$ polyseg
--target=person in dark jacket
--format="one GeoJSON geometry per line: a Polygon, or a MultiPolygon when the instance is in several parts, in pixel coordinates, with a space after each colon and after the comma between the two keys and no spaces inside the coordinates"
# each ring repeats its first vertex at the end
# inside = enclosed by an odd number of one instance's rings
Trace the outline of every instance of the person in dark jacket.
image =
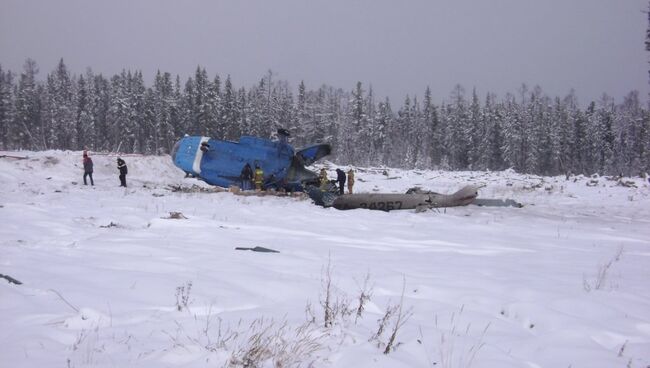
{"type": "Polygon", "coordinates": [[[86,151],[84,151],[83,158],[84,175],[83,176],[84,185],[87,185],[87,181],[86,179],[87,175],[90,178],[91,186],[94,186],[94,183],[92,175],[93,173],[93,162],[91,158],[87,155],[86,151]]]}
{"type": "Polygon", "coordinates": [[[339,193],[340,195],[344,194],[344,188],[346,180],[346,175],[344,171],[338,168],[336,170],[337,174],[337,178],[339,189],[339,193]]]}
{"type": "Polygon", "coordinates": [[[117,169],[118,167],[120,173],[119,177],[120,181],[120,186],[127,187],[126,182],[126,176],[128,172],[127,167],[127,166],[124,160],[118,157],[117,160],[117,169]]]}
{"type": "Polygon", "coordinates": [[[240,177],[242,186],[242,190],[252,190],[253,171],[249,163],[246,163],[241,172],[240,177]]]}

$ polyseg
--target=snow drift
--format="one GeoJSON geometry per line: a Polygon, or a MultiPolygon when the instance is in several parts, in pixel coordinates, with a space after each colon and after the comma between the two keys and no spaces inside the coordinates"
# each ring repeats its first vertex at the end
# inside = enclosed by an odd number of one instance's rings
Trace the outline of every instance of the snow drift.
{"type": "MultiPolygon", "coordinates": [[[[386,168],[358,168],[355,192],[402,193],[413,186],[446,194],[465,184],[484,185],[479,195],[485,198],[515,198],[524,208],[485,208],[473,206],[426,211],[422,213],[324,209],[299,198],[238,196],[225,192],[172,192],[168,186],[208,185],[184,177],[168,157],[127,157],[129,188],[120,188],[114,156],[91,155],[95,163],[95,187],[82,185],[81,152],[18,152],[29,159],[0,158],[0,272],[23,283],[19,285],[0,277],[0,356],[4,367],[66,366],[71,367],[202,367],[206,366],[427,367],[644,367],[650,364],[650,191],[643,179],[610,180],[606,178],[525,176],[512,172],[405,171],[386,168]],[[241,251],[235,247],[270,247],[280,253],[241,251]],[[185,218],[170,218],[170,212],[180,212],[185,218]],[[402,321],[391,342],[400,315],[402,321]]],[[[331,174],[336,166],[324,163],[331,174]]]]}

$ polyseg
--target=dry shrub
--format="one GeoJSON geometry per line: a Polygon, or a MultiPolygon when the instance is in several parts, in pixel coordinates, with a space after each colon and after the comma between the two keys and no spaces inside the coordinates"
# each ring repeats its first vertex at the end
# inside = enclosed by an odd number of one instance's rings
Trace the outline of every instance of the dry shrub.
{"type": "Polygon", "coordinates": [[[274,368],[311,366],[313,362],[312,356],[321,348],[321,340],[324,336],[316,330],[312,324],[306,323],[295,328],[290,328],[285,320],[278,324],[273,320],[267,320],[262,317],[253,321],[248,328],[248,334],[245,338],[233,351],[227,367],[244,367],[249,368],[266,366],[270,362],[274,368]]]}

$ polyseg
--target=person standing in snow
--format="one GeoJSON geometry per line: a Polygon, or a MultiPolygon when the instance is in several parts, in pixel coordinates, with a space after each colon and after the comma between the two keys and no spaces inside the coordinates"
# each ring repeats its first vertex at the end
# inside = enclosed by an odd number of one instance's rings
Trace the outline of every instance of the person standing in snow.
{"type": "Polygon", "coordinates": [[[328,182],[329,182],[325,168],[322,168],[320,171],[319,175],[320,187],[321,191],[326,191],[328,186],[328,182]]]}
{"type": "Polygon", "coordinates": [[[93,171],[93,163],[92,159],[88,156],[87,152],[84,149],[83,160],[84,173],[83,177],[84,185],[87,185],[87,181],[86,179],[87,175],[90,178],[91,186],[94,186],[94,183],[92,175],[93,171]]]}
{"type": "Polygon", "coordinates": [[[351,169],[350,168],[347,174],[348,192],[349,194],[353,194],[353,187],[355,179],[354,175],[354,171],[351,169]]]}
{"type": "Polygon", "coordinates": [[[264,174],[262,169],[257,163],[255,166],[254,178],[255,186],[256,191],[261,191],[264,178],[264,174]]]}
{"type": "Polygon", "coordinates": [[[240,177],[242,186],[242,190],[247,191],[245,190],[249,190],[252,188],[253,172],[251,167],[249,163],[246,163],[241,172],[240,177]]]}
{"type": "Polygon", "coordinates": [[[339,168],[337,168],[336,171],[337,175],[337,179],[339,190],[339,195],[343,195],[344,193],[344,188],[346,180],[346,175],[344,171],[339,168]]]}
{"type": "Polygon", "coordinates": [[[117,160],[117,167],[120,173],[119,177],[120,181],[120,186],[127,187],[126,182],[126,176],[128,172],[127,167],[127,166],[124,160],[118,157],[117,160]]]}

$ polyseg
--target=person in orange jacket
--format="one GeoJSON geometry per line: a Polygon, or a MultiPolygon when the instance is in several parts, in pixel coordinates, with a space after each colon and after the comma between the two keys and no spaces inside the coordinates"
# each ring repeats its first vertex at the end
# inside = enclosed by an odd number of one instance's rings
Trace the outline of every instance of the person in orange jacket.
{"type": "Polygon", "coordinates": [[[347,171],[347,180],[348,192],[349,194],[353,194],[353,186],[355,181],[354,172],[352,169],[349,169],[348,173],[347,171]]]}

